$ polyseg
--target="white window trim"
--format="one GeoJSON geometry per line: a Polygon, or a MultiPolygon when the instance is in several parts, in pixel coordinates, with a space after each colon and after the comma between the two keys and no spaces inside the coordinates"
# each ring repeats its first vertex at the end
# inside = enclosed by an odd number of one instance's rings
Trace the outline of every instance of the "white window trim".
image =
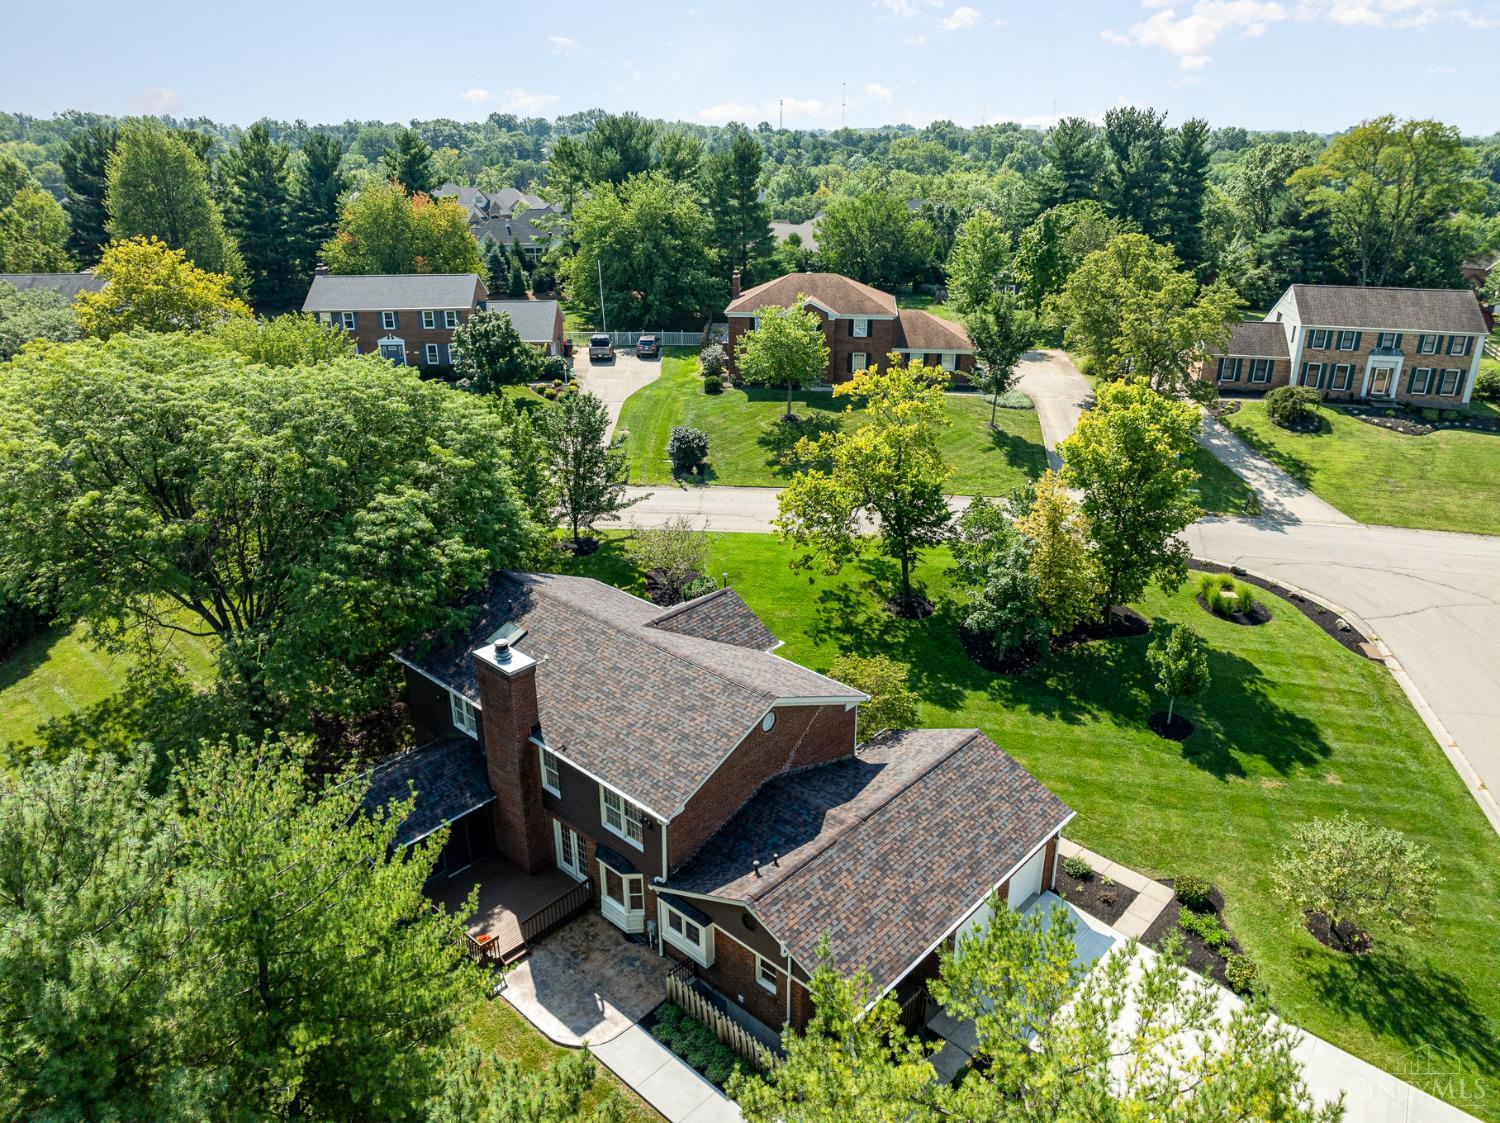
{"type": "Polygon", "coordinates": [[[381,325],[383,330],[395,330],[397,325],[396,318],[396,313],[393,311],[381,311],[381,325]]]}
{"type": "Polygon", "coordinates": [[[869,363],[869,358],[868,353],[862,352],[851,352],[851,372],[856,373],[868,369],[869,363]]]}
{"type": "Polygon", "coordinates": [[[1248,382],[1256,384],[1263,384],[1269,382],[1274,371],[1274,360],[1263,358],[1252,358],[1251,363],[1248,382]],[[1263,369],[1263,377],[1257,377],[1257,367],[1263,369]]]}
{"type": "Polygon", "coordinates": [[[541,781],[541,785],[544,790],[555,796],[561,797],[560,782],[560,765],[555,754],[544,747],[538,746],[541,781]],[[556,783],[548,783],[549,770],[556,783]]]}
{"type": "Polygon", "coordinates": [[[1435,355],[1440,353],[1441,345],[1441,336],[1434,334],[1421,334],[1418,339],[1417,354],[1428,355],[1435,355]],[[1432,345],[1428,346],[1429,340],[1432,345]]]}
{"type": "Polygon", "coordinates": [[[459,312],[456,310],[444,310],[444,327],[448,329],[453,329],[458,327],[460,322],[459,317],[459,312]]]}
{"type": "Polygon", "coordinates": [[[768,983],[764,975],[764,969],[769,967],[774,975],[779,976],[782,970],[773,962],[757,954],[757,960],[756,981],[763,989],[773,994],[778,990],[777,982],[773,981],[768,983]]]}
{"type": "Polygon", "coordinates": [[[341,318],[342,326],[345,330],[352,331],[356,329],[356,317],[354,312],[343,312],[339,314],[341,318]]]}
{"type": "Polygon", "coordinates": [[[481,711],[479,704],[472,701],[455,691],[449,690],[450,714],[454,726],[478,740],[478,716],[481,711]]]}
{"type": "Polygon", "coordinates": [[[1441,370],[1438,381],[1436,396],[1445,397],[1457,396],[1459,389],[1462,384],[1464,371],[1457,368],[1446,368],[1441,370]],[[1454,381],[1452,389],[1444,389],[1450,374],[1454,376],[1454,381]]]}
{"type": "Polygon", "coordinates": [[[870,334],[870,319],[862,317],[853,317],[851,320],[851,336],[855,338],[867,338],[870,334]]]}
{"type": "Polygon", "coordinates": [[[688,956],[701,966],[708,967],[714,963],[714,930],[712,926],[705,926],[670,905],[664,897],[657,897],[661,914],[659,921],[659,929],[664,940],[688,956]],[[689,925],[699,933],[699,942],[695,943],[686,937],[685,932],[689,925]],[[683,927],[684,932],[674,931],[670,922],[674,916],[683,927]]]}
{"type": "Polygon", "coordinates": [[[1328,389],[1337,392],[1347,392],[1352,385],[1352,377],[1353,365],[1348,363],[1333,364],[1333,372],[1329,380],[1328,389]],[[1343,385],[1337,384],[1342,376],[1343,385]]]}
{"type": "Polygon", "coordinates": [[[1411,386],[1408,392],[1415,395],[1426,396],[1431,393],[1434,368],[1426,367],[1416,367],[1413,371],[1411,386]],[[1419,376],[1421,380],[1421,389],[1416,389],[1416,381],[1419,376]]]}
{"type": "Polygon", "coordinates": [[[428,365],[439,365],[441,360],[439,345],[434,343],[428,343],[424,345],[424,362],[428,365]]]}
{"type": "Polygon", "coordinates": [[[636,849],[644,851],[644,825],[646,817],[642,809],[621,795],[601,785],[599,791],[600,821],[605,829],[636,849]],[[612,795],[620,804],[621,827],[617,828],[609,820],[610,809],[608,805],[608,799],[612,795]],[[632,811],[641,828],[641,838],[637,840],[628,833],[628,824],[632,811]]]}
{"type": "Polygon", "coordinates": [[[1360,333],[1352,330],[1341,330],[1338,334],[1337,345],[1336,349],[1342,351],[1353,351],[1357,349],[1360,333]],[[1347,338],[1348,345],[1344,346],[1347,338]]]}
{"type": "Polygon", "coordinates": [[[422,326],[425,329],[433,329],[435,326],[435,312],[431,310],[424,310],[421,312],[422,326]]]}

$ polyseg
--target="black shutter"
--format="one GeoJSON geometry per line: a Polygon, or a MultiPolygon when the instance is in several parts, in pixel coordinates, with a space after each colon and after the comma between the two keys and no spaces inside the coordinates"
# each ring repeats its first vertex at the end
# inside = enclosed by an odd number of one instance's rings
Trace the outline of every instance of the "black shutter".
{"type": "Polygon", "coordinates": [[[392,330],[399,330],[400,324],[399,311],[392,311],[392,330]]]}
{"type": "Polygon", "coordinates": [[[1354,334],[1354,343],[1351,349],[1357,351],[1360,347],[1363,332],[1357,331],[1352,334],[1354,334]]]}

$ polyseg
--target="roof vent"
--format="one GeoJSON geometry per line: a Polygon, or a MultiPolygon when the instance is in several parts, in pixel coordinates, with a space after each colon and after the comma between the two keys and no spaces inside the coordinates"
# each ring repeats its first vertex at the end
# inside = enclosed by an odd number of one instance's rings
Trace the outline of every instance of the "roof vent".
{"type": "Polygon", "coordinates": [[[760,864],[759,860],[753,860],[752,863],[753,872],[755,877],[760,877],[760,864]]]}
{"type": "Polygon", "coordinates": [[[496,662],[500,664],[507,664],[511,658],[511,641],[506,638],[496,638],[494,645],[494,657],[496,662]]]}

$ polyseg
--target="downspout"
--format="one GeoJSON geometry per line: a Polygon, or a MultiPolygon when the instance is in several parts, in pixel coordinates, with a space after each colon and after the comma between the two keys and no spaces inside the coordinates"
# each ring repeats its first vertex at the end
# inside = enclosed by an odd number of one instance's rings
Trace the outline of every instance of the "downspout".
{"type": "MultiPolygon", "coordinates": [[[[666,880],[668,871],[667,860],[668,849],[667,840],[668,822],[663,819],[661,834],[661,863],[662,867],[660,881],[663,885],[666,880]]],[[[661,934],[660,925],[661,916],[660,909],[659,892],[658,895],[658,908],[657,912],[658,928],[656,944],[659,959],[664,957],[664,941],[661,934]]]]}

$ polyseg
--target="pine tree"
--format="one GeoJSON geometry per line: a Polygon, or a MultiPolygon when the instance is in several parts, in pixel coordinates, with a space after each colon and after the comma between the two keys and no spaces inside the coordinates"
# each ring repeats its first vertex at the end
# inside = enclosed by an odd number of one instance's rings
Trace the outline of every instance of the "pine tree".
{"type": "Polygon", "coordinates": [[[66,249],[82,268],[96,264],[107,240],[106,177],[107,162],[120,133],[114,125],[99,125],[73,137],[61,157],[70,230],[66,249]]]}
{"type": "Polygon", "coordinates": [[[774,249],[768,204],[760,200],[759,182],[763,161],[761,146],[749,133],[738,131],[729,149],[708,159],[704,178],[714,246],[725,279],[738,268],[749,280],[757,266],[768,258],[774,249]]]}
{"type": "Polygon", "coordinates": [[[524,299],[527,294],[527,279],[525,271],[519,263],[513,260],[509,271],[507,293],[511,298],[524,299]]]}
{"type": "Polygon", "coordinates": [[[1167,187],[1165,233],[1185,266],[1196,273],[1203,264],[1203,213],[1210,158],[1208,124],[1201,119],[1194,118],[1187,121],[1178,129],[1169,147],[1167,159],[1167,187]]]}
{"type": "Polygon", "coordinates": [[[1166,200],[1166,157],[1167,135],[1164,126],[1165,115],[1151,109],[1126,106],[1106,112],[1104,136],[1106,154],[1103,198],[1112,216],[1132,224],[1141,232],[1150,236],[1158,231],[1166,200]]]}
{"type": "Polygon", "coordinates": [[[261,313],[280,313],[293,307],[298,297],[295,254],[288,215],[290,186],[287,168],[290,152],[284,145],[274,143],[264,122],[252,125],[236,148],[221,161],[221,175],[224,186],[226,225],[235,238],[245,263],[249,301],[261,313]]]}
{"type": "Polygon", "coordinates": [[[1071,117],[1059,120],[1049,132],[1042,148],[1049,162],[1039,177],[1038,202],[1043,209],[1066,203],[1095,198],[1103,169],[1103,159],[1097,127],[1083,118],[1071,117]]]}
{"type": "Polygon", "coordinates": [[[338,223],[340,198],[350,185],[340,168],[344,146],[336,137],[326,134],[314,134],[308,138],[302,149],[302,164],[293,189],[290,222],[290,238],[294,248],[298,285],[308,284],[318,263],[322,245],[333,236],[338,223]]]}
{"type": "Polygon", "coordinates": [[[485,266],[488,291],[494,296],[508,290],[511,262],[509,257],[498,243],[490,242],[485,255],[485,266]]]}
{"type": "Polygon", "coordinates": [[[413,129],[404,129],[397,135],[395,147],[387,151],[382,158],[382,164],[390,178],[400,184],[407,195],[430,194],[437,184],[435,171],[432,166],[432,150],[413,129]]]}

